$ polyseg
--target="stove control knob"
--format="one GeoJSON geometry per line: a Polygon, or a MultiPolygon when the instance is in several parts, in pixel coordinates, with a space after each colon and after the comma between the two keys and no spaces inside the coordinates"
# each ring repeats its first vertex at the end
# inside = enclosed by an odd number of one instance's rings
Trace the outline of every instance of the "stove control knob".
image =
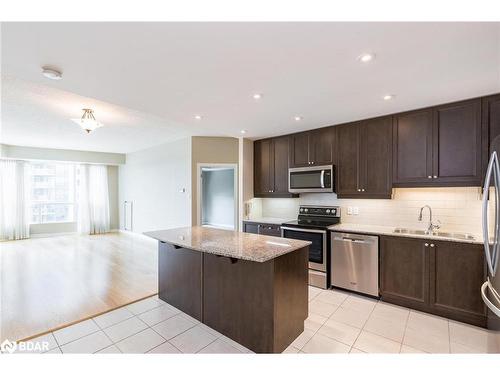
{"type": "Polygon", "coordinates": [[[308,209],[306,208],[305,207],[304,212],[308,212],[308,209]]]}
{"type": "Polygon", "coordinates": [[[328,215],[330,213],[330,209],[327,209],[326,212],[328,215]]]}
{"type": "Polygon", "coordinates": [[[300,212],[303,212],[305,210],[302,208],[300,208],[300,212]]]}

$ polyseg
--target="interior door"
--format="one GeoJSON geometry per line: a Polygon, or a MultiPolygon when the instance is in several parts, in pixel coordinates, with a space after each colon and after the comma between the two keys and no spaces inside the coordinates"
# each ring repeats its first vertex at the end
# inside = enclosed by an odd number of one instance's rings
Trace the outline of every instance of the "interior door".
{"type": "Polygon", "coordinates": [[[480,114],[481,110],[481,99],[476,99],[437,107],[434,112],[433,127],[433,180],[439,184],[466,186],[480,186],[483,177],[482,168],[482,139],[480,114]]]}

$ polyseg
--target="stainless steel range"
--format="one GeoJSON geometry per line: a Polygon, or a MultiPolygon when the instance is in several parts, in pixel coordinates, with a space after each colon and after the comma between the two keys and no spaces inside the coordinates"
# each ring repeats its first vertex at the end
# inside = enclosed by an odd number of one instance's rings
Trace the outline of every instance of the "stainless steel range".
{"type": "Polygon", "coordinates": [[[330,264],[329,245],[330,241],[327,230],[329,226],[340,223],[340,207],[322,206],[300,206],[298,218],[297,220],[284,223],[281,226],[281,231],[282,237],[296,239],[304,240],[312,242],[309,248],[309,284],[318,287],[325,289],[329,288],[329,279],[328,274],[330,269],[329,264],[330,264]]]}

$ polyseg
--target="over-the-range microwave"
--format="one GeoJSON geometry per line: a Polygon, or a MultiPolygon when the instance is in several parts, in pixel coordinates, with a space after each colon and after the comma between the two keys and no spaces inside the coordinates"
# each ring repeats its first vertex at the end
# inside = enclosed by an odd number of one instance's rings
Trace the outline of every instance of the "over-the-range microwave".
{"type": "Polygon", "coordinates": [[[334,165],[324,165],[322,166],[317,166],[297,168],[289,168],[289,192],[293,193],[316,192],[334,192],[334,165]]]}

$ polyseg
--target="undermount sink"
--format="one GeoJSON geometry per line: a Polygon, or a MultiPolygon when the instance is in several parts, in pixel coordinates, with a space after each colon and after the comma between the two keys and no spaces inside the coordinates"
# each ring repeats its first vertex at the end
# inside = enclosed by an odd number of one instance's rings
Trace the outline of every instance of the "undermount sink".
{"type": "Polygon", "coordinates": [[[470,240],[474,240],[475,238],[474,236],[468,233],[462,233],[442,232],[436,231],[432,233],[428,233],[427,231],[423,230],[412,229],[404,228],[397,228],[392,232],[397,233],[405,234],[426,235],[430,235],[439,237],[443,237],[459,239],[470,240]]]}

